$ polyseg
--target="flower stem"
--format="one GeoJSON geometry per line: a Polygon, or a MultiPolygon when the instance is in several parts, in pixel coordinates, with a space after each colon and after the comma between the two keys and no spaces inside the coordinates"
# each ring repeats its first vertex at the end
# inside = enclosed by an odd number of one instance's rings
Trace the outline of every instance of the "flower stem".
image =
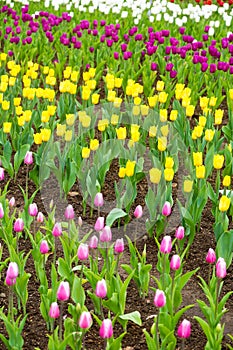
{"type": "Polygon", "coordinates": [[[59,327],[59,340],[62,341],[62,332],[63,334],[62,330],[63,316],[63,302],[61,302],[60,312],[59,327]]]}

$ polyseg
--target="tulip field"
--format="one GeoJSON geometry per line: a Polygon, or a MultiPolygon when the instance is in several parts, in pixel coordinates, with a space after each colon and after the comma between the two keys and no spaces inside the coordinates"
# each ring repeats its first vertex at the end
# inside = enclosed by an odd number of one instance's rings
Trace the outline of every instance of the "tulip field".
{"type": "Polygon", "coordinates": [[[233,222],[233,1],[211,0],[182,1],[176,0],[34,0],[0,1],[0,343],[1,349],[21,350],[132,350],[202,350],[233,349],[233,222]]]}

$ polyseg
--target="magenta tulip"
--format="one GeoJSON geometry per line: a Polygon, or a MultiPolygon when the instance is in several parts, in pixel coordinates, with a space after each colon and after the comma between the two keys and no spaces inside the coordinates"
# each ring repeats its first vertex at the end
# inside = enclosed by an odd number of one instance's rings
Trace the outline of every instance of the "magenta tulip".
{"type": "Polygon", "coordinates": [[[77,255],[79,260],[82,260],[80,261],[88,259],[89,252],[89,248],[87,244],[81,243],[78,248],[77,255]]]}
{"type": "Polygon", "coordinates": [[[10,207],[14,207],[15,205],[15,199],[16,198],[12,197],[11,198],[9,201],[9,205],[10,207]]]}
{"type": "Polygon", "coordinates": [[[69,299],[70,295],[70,287],[68,282],[66,282],[62,281],[59,286],[57,292],[57,296],[58,300],[63,301],[67,301],[69,299]]]}
{"type": "Polygon", "coordinates": [[[160,252],[166,254],[171,252],[172,248],[172,244],[171,237],[169,236],[164,236],[161,243],[160,248],[160,252]]]}
{"type": "Polygon", "coordinates": [[[107,287],[106,282],[103,278],[102,280],[98,281],[96,285],[96,288],[95,293],[97,297],[101,298],[105,298],[107,294],[107,287]]]}
{"type": "Polygon", "coordinates": [[[37,222],[42,223],[43,223],[44,219],[44,216],[42,212],[38,212],[37,217],[37,222]]]}
{"type": "Polygon", "coordinates": [[[159,308],[163,307],[164,305],[165,307],[166,301],[166,297],[164,291],[157,289],[155,294],[154,301],[154,305],[159,308]]]}
{"type": "Polygon", "coordinates": [[[112,235],[111,228],[109,226],[105,226],[101,232],[100,230],[100,241],[103,242],[108,242],[112,240],[112,235]]]}
{"type": "Polygon", "coordinates": [[[98,217],[95,224],[94,229],[99,232],[100,231],[104,228],[104,217],[98,217]]]}
{"type": "Polygon", "coordinates": [[[211,248],[210,247],[206,256],[206,262],[210,264],[211,264],[215,263],[216,259],[216,255],[214,250],[211,248]]]}
{"type": "Polygon", "coordinates": [[[118,254],[123,252],[124,250],[124,241],[122,237],[121,239],[117,239],[115,243],[114,248],[115,253],[119,253],[118,254]]]}
{"type": "Polygon", "coordinates": [[[99,334],[101,338],[111,338],[113,334],[113,330],[112,321],[109,319],[104,319],[100,328],[99,333],[99,334]]]}
{"type": "Polygon", "coordinates": [[[0,181],[4,180],[4,168],[0,167],[0,181]]]}
{"type": "Polygon", "coordinates": [[[216,265],[216,276],[219,278],[223,278],[225,277],[227,273],[226,268],[226,263],[224,259],[220,257],[221,258],[218,258],[216,265]]]}
{"type": "Polygon", "coordinates": [[[175,236],[178,240],[182,240],[184,237],[184,231],[185,233],[184,228],[183,226],[180,226],[176,229],[175,236]]]}
{"type": "Polygon", "coordinates": [[[29,205],[28,211],[29,215],[33,217],[37,216],[38,212],[37,204],[35,203],[33,203],[29,205]]]}
{"type": "Polygon", "coordinates": [[[87,329],[91,327],[92,323],[92,318],[90,312],[86,311],[83,311],[80,316],[79,321],[79,327],[83,329],[87,329]]]}
{"type": "Polygon", "coordinates": [[[162,211],[162,215],[166,216],[166,217],[170,215],[171,213],[171,206],[170,202],[166,201],[163,206],[162,211]]]}
{"type": "Polygon", "coordinates": [[[60,236],[61,236],[62,232],[62,230],[61,223],[56,223],[53,228],[52,232],[53,236],[57,237],[60,236]]]}
{"type": "Polygon", "coordinates": [[[17,219],[16,220],[14,224],[14,231],[17,232],[22,232],[24,228],[24,224],[23,219],[19,218],[17,219]]]}
{"type": "Polygon", "coordinates": [[[142,206],[140,205],[138,205],[135,210],[134,213],[135,218],[141,218],[143,213],[142,206]]]}
{"type": "Polygon", "coordinates": [[[89,248],[94,249],[96,249],[98,245],[98,237],[95,235],[93,235],[90,240],[89,244],[89,248]]]}
{"type": "Polygon", "coordinates": [[[16,262],[10,262],[8,267],[7,272],[6,274],[8,278],[13,279],[17,278],[19,274],[19,271],[18,266],[16,262]]]}
{"type": "Polygon", "coordinates": [[[179,326],[177,332],[178,337],[182,338],[186,338],[190,337],[191,331],[191,324],[188,320],[184,319],[179,326]]]}
{"type": "Polygon", "coordinates": [[[31,151],[27,151],[27,152],[24,159],[24,164],[29,165],[33,164],[33,155],[31,151]]]}
{"type": "Polygon", "coordinates": [[[4,217],[4,210],[1,202],[0,204],[0,219],[4,217]]]}
{"type": "Polygon", "coordinates": [[[102,207],[104,203],[103,196],[103,194],[99,192],[98,192],[95,197],[94,200],[94,205],[97,207],[102,207]]]}
{"type": "Polygon", "coordinates": [[[179,255],[176,254],[172,256],[170,263],[170,268],[173,270],[177,270],[179,269],[181,265],[181,261],[179,255]]]}
{"type": "Polygon", "coordinates": [[[50,307],[49,314],[50,317],[54,319],[59,317],[60,316],[60,312],[59,307],[57,303],[58,302],[53,302],[50,307]]]}
{"type": "Polygon", "coordinates": [[[67,220],[71,220],[74,219],[74,210],[72,205],[70,203],[65,210],[65,217],[67,220]]]}
{"type": "Polygon", "coordinates": [[[40,250],[41,254],[47,254],[49,251],[49,246],[47,241],[46,240],[42,240],[40,246],[40,250]]]}

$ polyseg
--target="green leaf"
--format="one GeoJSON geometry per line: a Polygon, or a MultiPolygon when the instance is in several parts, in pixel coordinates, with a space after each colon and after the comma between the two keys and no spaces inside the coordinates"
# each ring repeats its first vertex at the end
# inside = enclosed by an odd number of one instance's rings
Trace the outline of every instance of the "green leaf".
{"type": "Polygon", "coordinates": [[[110,350],[117,350],[121,349],[121,343],[123,338],[127,332],[123,332],[125,333],[121,334],[118,338],[114,339],[114,341],[110,344],[109,349],[110,350]]]}
{"type": "Polygon", "coordinates": [[[216,249],[217,258],[218,257],[223,257],[226,262],[227,267],[229,267],[231,263],[232,259],[233,243],[233,230],[229,230],[231,231],[226,231],[221,234],[217,242],[216,249]]]}
{"type": "Polygon", "coordinates": [[[80,278],[76,276],[74,276],[73,285],[71,295],[72,300],[77,304],[79,303],[81,306],[82,308],[85,302],[85,293],[83,288],[82,285],[80,278]]]}
{"type": "Polygon", "coordinates": [[[125,320],[131,321],[136,324],[140,326],[142,325],[142,322],[140,313],[137,311],[135,311],[127,314],[121,315],[120,314],[119,318],[125,320]]]}
{"type": "Polygon", "coordinates": [[[154,340],[150,335],[145,329],[143,329],[143,333],[145,334],[147,346],[148,350],[158,350],[156,346],[156,344],[154,340]]]}
{"type": "Polygon", "coordinates": [[[106,219],[106,224],[107,226],[111,226],[114,222],[116,220],[122,217],[124,217],[128,214],[127,213],[123,211],[124,210],[117,208],[115,208],[111,210],[106,219]]]}

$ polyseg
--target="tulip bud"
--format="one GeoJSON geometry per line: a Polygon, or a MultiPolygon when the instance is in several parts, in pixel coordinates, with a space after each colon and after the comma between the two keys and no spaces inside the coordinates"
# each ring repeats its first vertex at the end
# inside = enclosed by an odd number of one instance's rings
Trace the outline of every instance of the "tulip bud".
{"type": "Polygon", "coordinates": [[[57,296],[58,300],[63,301],[67,301],[69,299],[70,295],[70,287],[68,282],[66,282],[62,281],[59,286],[57,292],[57,296]]]}
{"type": "Polygon", "coordinates": [[[78,248],[77,255],[79,260],[84,260],[88,259],[89,249],[87,244],[81,243],[78,248]]]}
{"type": "Polygon", "coordinates": [[[65,210],[65,218],[68,220],[74,219],[74,210],[72,205],[68,205],[66,209],[65,210]]]}
{"type": "Polygon", "coordinates": [[[90,240],[89,247],[89,248],[94,249],[96,249],[98,245],[98,237],[95,235],[93,235],[90,240]]]}
{"type": "Polygon", "coordinates": [[[24,228],[24,224],[23,219],[19,218],[17,219],[16,220],[14,224],[14,231],[17,232],[22,232],[24,228]]]}
{"type": "Polygon", "coordinates": [[[101,232],[100,230],[100,241],[103,242],[107,242],[112,240],[112,235],[111,228],[109,226],[105,226],[101,232]]]}
{"type": "Polygon", "coordinates": [[[4,217],[4,210],[1,202],[0,204],[0,219],[4,217]]]}
{"type": "Polygon", "coordinates": [[[178,270],[180,268],[181,262],[179,255],[173,255],[170,262],[170,268],[173,270],[178,270]]]}
{"type": "Polygon", "coordinates": [[[122,253],[124,250],[124,241],[122,237],[121,239],[117,239],[115,243],[114,248],[115,253],[122,253]]]}
{"type": "Polygon", "coordinates": [[[17,278],[19,273],[18,266],[16,262],[10,262],[8,267],[7,272],[6,274],[8,278],[13,279],[17,278]]]}
{"type": "Polygon", "coordinates": [[[47,241],[46,240],[42,240],[40,246],[40,250],[41,254],[47,254],[49,250],[49,246],[47,241]]]}
{"type": "Polygon", "coordinates": [[[211,264],[215,263],[216,259],[216,255],[214,250],[211,248],[209,248],[206,258],[206,262],[211,264]]]}
{"type": "Polygon", "coordinates": [[[104,217],[98,217],[95,224],[94,229],[97,231],[101,231],[104,227],[104,217]]]}
{"type": "Polygon", "coordinates": [[[82,225],[82,219],[80,215],[78,218],[78,224],[80,228],[82,225]]]}
{"type": "Polygon", "coordinates": [[[105,298],[107,294],[107,288],[106,281],[103,279],[97,282],[97,283],[95,292],[97,297],[101,298],[105,298]]]}
{"type": "Polygon", "coordinates": [[[38,212],[37,217],[37,222],[42,223],[43,223],[44,219],[44,216],[42,212],[38,212]]]}
{"type": "Polygon", "coordinates": [[[165,307],[166,301],[166,297],[164,291],[157,289],[156,292],[154,299],[154,305],[159,308],[163,307],[164,305],[165,307]]]}
{"type": "Polygon", "coordinates": [[[171,238],[170,236],[164,236],[161,243],[160,248],[160,252],[164,253],[165,254],[170,253],[172,249],[172,245],[171,238]]]}
{"type": "Polygon", "coordinates": [[[33,217],[37,216],[38,212],[37,204],[35,203],[33,203],[29,205],[28,211],[29,215],[33,217]]]}
{"type": "Polygon", "coordinates": [[[61,236],[62,232],[62,228],[60,223],[56,223],[53,228],[52,232],[53,236],[57,237],[60,236],[61,236]]]}
{"type": "Polygon", "coordinates": [[[164,204],[163,208],[162,209],[162,215],[166,216],[166,217],[170,215],[171,213],[171,206],[170,202],[166,201],[164,204]]]}
{"type": "Polygon", "coordinates": [[[219,259],[218,257],[218,260],[216,264],[216,276],[219,278],[223,278],[225,277],[227,273],[226,268],[226,263],[224,259],[220,257],[219,259]]]}
{"type": "Polygon", "coordinates": [[[91,327],[92,322],[92,318],[90,312],[86,311],[83,311],[80,316],[79,321],[79,327],[83,329],[87,329],[91,327]]]}
{"type": "Polygon", "coordinates": [[[0,167],[0,181],[4,180],[4,168],[0,167]]]}
{"type": "Polygon", "coordinates": [[[184,319],[179,326],[177,332],[178,337],[183,338],[188,338],[190,336],[191,332],[191,324],[188,320],[184,319]]]}
{"type": "Polygon", "coordinates": [[[100,328],[99,333],[100,337],[103,338],[111,338],[113,334],[113,332],[112,321],[109,319],[104,319],[100,328]]]}
{"type": "Polygon", "coordinates": [[[6,277],[5,282],[7,286],[11,286],[15,284],[16,284],[16,278],[10,279],[12,278],[9,278],[6,274],[6,277]]]}
{"type": "Polygon", "coordinates": [[[10,207],[14,207],[15,203],[15,199],[16,198],[12,197],[11,198],[9,201],[9,205],[10,207]]]}
{"type": "Polygon", "coordinates": [[[94,205],[97,207],[102,207],[104,203],[103,196],[103,194],[99,192],[98,192],[95,197],[94,200],[94,205]]]}
{"type": "Polygon", "coordinates": [[[183,226],[179,226],[176,230],[175,236],[178,240],[182,240],[184,237],[184,227],[183,226]]]}
{"type": "Polygon", "coordinates": [[[28,151],[27,152],[24,159],[24,164],[29,165],[33,164],[33,156],[32,152],[28,151]]]}
{"type": "Polygon", "coordinates": [[[56,319],[54,318],[58,318],[60,316],[60,312],[59,307],[57,303],[58,302],[53,302],[50,307],[49,314],[50,317],[56,319]]]}
{"type": "Polygon", "coordinates": [[[135,218],[141,218],[143,213],[142,206],[140,205],[138,205],[135,210],[134,213],[135,218]]]}

